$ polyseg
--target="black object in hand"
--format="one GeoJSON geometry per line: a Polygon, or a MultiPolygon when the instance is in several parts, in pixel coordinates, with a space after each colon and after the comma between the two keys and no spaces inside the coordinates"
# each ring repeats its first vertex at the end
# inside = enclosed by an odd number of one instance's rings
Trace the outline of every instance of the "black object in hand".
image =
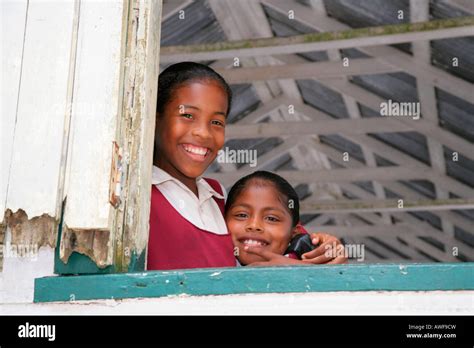
{"type": "Polygon", "coordinates": [[[314,249],[316,246],[312,244],[311,238],[309,234],[299,234],[292,238],[292,239],[286,251],[285,250],[285,254],[291,253],[295,253],[298,257],[300,260],[302,255],[314,249]]]}

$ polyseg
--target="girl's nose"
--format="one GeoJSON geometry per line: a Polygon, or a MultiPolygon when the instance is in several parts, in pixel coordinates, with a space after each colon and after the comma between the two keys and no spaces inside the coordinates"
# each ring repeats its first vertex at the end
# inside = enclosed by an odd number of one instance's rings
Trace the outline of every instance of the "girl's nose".
{"type": "Polygon", "coordinates": [[[246,230],[249,232],[263,232],[263,228],[258,218],[248,219],[248,223],[246,226],[246,230]]]}
{"type": "Polygon", "coordinates": [[[208,125],[207,124],[203,122],[204,123],[199,123],[195,125],[192,130],[192,135],[195,136],[205,139],[210,138],[211,136],[210,130],[208,125]]]}

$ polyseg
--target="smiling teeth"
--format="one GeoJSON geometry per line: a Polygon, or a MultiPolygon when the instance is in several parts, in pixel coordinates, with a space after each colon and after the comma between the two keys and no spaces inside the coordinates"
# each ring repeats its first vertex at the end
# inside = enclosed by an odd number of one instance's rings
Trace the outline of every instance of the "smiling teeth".
{"type": "Polygon", "coordinates": [[[258,241],[256,240],[255,240],[248,239],[243,241],[243,244],[248,245],[256,245],[263,246],[267,245],[267,243],[258,241]]]}
{"type": "Polygon", "coordinates": [[[188,145],[183,145],[184,149],[188,152],[199,155],[204,156],[206,155],[208,151],[206,148],[190,146],[188,145]]]}

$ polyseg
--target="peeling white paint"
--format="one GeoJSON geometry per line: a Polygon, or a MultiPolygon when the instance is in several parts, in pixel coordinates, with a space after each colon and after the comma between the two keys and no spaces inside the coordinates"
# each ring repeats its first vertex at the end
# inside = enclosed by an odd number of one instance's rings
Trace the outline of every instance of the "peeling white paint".
{"type": "Polygon", "coordinates": [[[122,14],[124,1],[86,1],[81,3],[78,44],[76,62],[76,69],[72,110],[71,131],[65,194],[67,198],[64,220],[70,229],[109,229],[109,215],[113,209],[109,201],[109,184],[112,154],[112,143],[115,139],[119,98],[120,71],[121,65],[122,14]],[[100,52],[100,54],[91,54],[91,52],[100,52]]]}
{"type": "MultiPolygon", "coordinates": [[[[15,212],[20,209],[24,210],[30,219],[45,214],[56,218],[60,209],[58,202],[62,160],[61,155],[63,142],[69,77],[69,69],[74,11],[75,3],[71,2],[29,2],[27,19],[26,32],[20,43],[23,47],[21,74],[21,81],[13,82],[13,86],[19,86],[18,95],[11,100],[16,108],[8,107],[7,120],[15,119],[14,128],[8,127],[7,132],[14,131],[3,141],[10,142],[5,149],[10,152],[5,155],[12,158],[0,175],[8,181],[7,203],[1,213],[8,208],[15,212]]],[[[17,4],[7,1],[7,18],[17,4]]],[[[7,52],[15,46],[8,46],[3,51],[7,52]]],[[[2,8],[2,27],[3,25],[3,6],[2,8]]]]}
{"type": "Polygon", "coordinates": [[[0,85],[0,94],[2,99],[1,106],[1,135],[0,168],[0,222],[3,222],[8,184],[8,179],[10,168],[14,134],[17,102],[20,83],[20,73],[22,58],[22,52],[27,6],[27,0],[20,0],[18,1],[0,1],[0,8],[1,24],[2,28],[8,28],[8,35],[2,35],[2,47],[8,47],[8,49],[2,49],[0,53],[1,57],[1,70],[2,82],[0,85]]]}

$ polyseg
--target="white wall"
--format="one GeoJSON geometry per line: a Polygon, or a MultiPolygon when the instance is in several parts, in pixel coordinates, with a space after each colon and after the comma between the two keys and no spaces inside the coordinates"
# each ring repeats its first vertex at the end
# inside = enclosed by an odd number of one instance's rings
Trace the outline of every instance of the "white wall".
{"type": "MultiPolygon", "coordinates": [[[[32,257],[17,257],[12,252],[9,257],[4,251],[3,270],[0,274],[0,303],[32,303],[34,292],[34,278],[49,276],[53,275],[54,265],[54,249],[49,247],[42,247],[37,250],[37,253],[32,253],[32,257]]],[[[4,245],[7,246],[11,239],[11,230],[7,228],[4,245]]]]}
{"type": "Polygon", "coordinates": [[[340,315],[344,314],[357,315],[369,314],[390,315],[423,315],[474,315],[474,291],[393,292],[336,292],[314,293],[256,294],[212,296],[176,296],[152,299],[104,300],[57,303],[0,305],[0,313],[7,314],[59,315],[78,314],[88,315],[99,314],[107,315],[120,314],[223,314],[257,314],[332,315],[340,315]]]}

